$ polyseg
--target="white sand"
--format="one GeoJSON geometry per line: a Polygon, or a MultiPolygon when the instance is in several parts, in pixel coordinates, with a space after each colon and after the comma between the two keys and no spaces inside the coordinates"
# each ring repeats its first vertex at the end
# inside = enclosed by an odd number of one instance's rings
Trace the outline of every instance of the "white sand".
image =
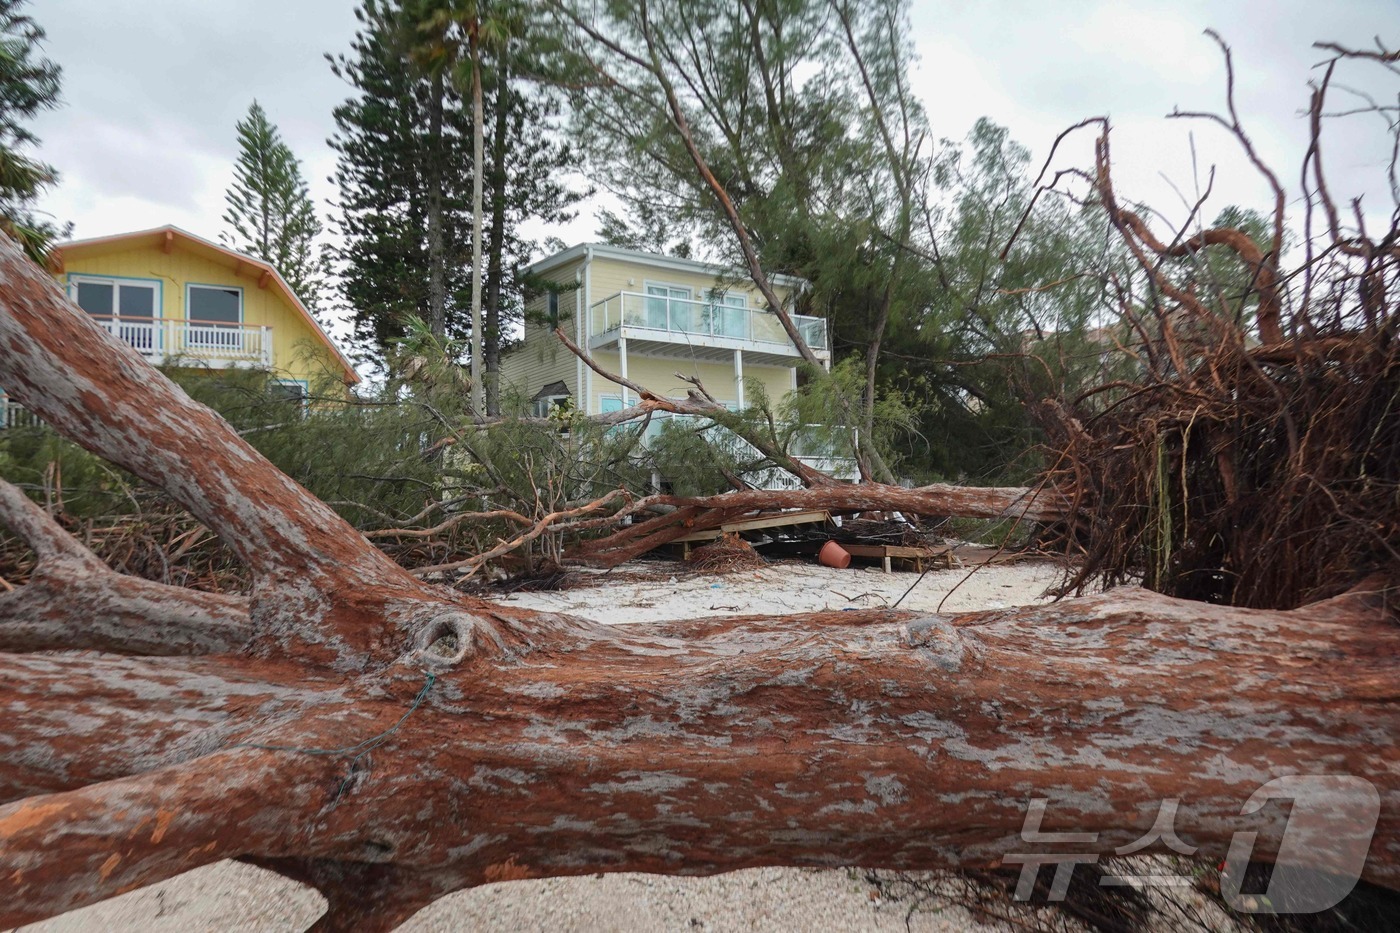
{"type": "MultiPolygon", "coordinates": [[[[920,577],[917,573],[899,572],[887,574],[877,567],[838,571],[807,562],[788,561],[752,571],[715,576],[675,573],[670,563],[632,563],[621,582],[597,573],[598,586],[540,593],[524,593],[506,597],[502,601],[530,608],[567,613],[603,622],[640,622],[735,614],[782,614],[853,608],[892,607],[920,577]],[[656,568],[655,580],[635,583],[636,569],[656,568]]],[[[952,612],[1003,608],[1043,601],[1046,588],[1061,581],[1064,569],[1052,563],[1036,562],[983,567],[975,570],[942,570],[929,572],[898,607],[913,612],[952,612]]]]}
{"type": "MultiPolygon", "coordinates": [[[[882,902],[857,870],[755,869],[699,879],[629,874],[493,884],[442,899],[412,918],[403,930],[620,931],[904,931],[908,904],[882,902]]],[[[600,576],[597,586],[506,597],[512,604],[574,614],[605,622],[635,622],[725,614],[784,613],[893,605],[919,575],[859,569],[836,571],[804,563],[792,562],[718,577],[672,574],[672,565],[633,563],[623,578],[600,576]],[[655,580],[636,582],[638,570],[655,570],[655,580]]],[[[265,871],[225,861],[23,930],[48,933],[101,930],[116,933],[183,933],[187,931],[302,931],[325,909],[319,894],[265,871]]],[[[955,586],[942,611],[1008,607],[1042,601],[1045,588],[1061,579],[1061,569],[1050,564],[1017,564],[967,571],[931,571],[899,607],[916,612],[933,612],[955,586]]],[[[964,930],[977,926],[961,907],[930,904],[911,918],[910,931],[964,930]]]]}

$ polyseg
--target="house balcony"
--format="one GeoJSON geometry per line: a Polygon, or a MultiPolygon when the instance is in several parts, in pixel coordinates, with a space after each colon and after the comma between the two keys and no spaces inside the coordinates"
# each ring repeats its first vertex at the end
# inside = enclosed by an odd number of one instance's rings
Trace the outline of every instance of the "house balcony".
{"type": "Polygon", "coordinates": [[[91,315],[91,320],[114,336],[136,349],[149,361],[155,364],[171,364],[215,368],[225,368],[238,365],[272,366],[272,328],[267,326],[236,325],[197,321],[108,317],[91,315]]]}
{"type": "MultiPolygon", "coordinates": [[[[631,353],[723,361],[732,360],[735,350],[743,351],[745,359],[757,365],[792,366],[802,357],[774,313],[715,301],[695,300],[622,291],[599,301],[589,307],[588,331],[590,348],[608,350],[624,347],[631,353]]],[[[822,361],[829,359],[829,344],[825,319],[793,314],[792,319],[808,345],[822,361]]]]}

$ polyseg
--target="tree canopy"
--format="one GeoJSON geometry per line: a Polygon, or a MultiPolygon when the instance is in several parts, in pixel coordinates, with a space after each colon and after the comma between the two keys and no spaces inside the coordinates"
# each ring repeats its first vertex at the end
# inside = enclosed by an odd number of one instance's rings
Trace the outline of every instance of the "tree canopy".
{"type": "Polygon", "coordinates": [[[58,181],[56,169],[35,157],[30,150],[40,142],[28,125],[37,114],[60,105],[61,68],[39,52],[46,33],[24,10],[27,0],[0,0],[0,227],[23,243],[29,255],[42,259],[51,243],[64,232],[53,221],[42,218],[36,211],[36,202],[42,191],[58,181]]]}
{"type": "MultiPolygon", "coordinates": [[[[470,338],[470,275],[475,259],[471,242],[472,146],[473,133],[469,86],[462,86],[438,58],[449,35],[425,34],[419,27],[432,10],[387,0],[366,0],[356,12],[361,25],[348,54],[332,58],[332,69],[350,85],[354,94],[335,110],[338,200],[335,221],[345,240],[339,255],[343,297],[352,310],[356,338],[363,354],[382,361],[393,342],[407,333],[409,317],[420,318],[438,336],[470,338]]],[[[488,374],[496,369],[509,326],[523,312],[521,267],[531,259],[536,243],[523,232],[528,222],[548,224],[569,218],[579,196],[568,183],[578,155],[558,131],[559,101],[550,90],[527,81],[531,33],[527,29],[483,50],[484,199],[488,207],[482,247],[484,283],[483,355],[488,374]]]]}

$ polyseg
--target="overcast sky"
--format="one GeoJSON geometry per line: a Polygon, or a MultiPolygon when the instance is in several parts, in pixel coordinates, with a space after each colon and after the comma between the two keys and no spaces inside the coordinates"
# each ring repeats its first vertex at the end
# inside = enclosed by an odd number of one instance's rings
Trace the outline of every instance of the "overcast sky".
{"type": "MultiPolygon", "coordinates": [[[[913,3],[913,35],[920,58],[914,80],[938,135],[960,139],[983,114],[1007,126],[1040,162],[1057,132],[1085,116],[1107,114],[1114,120],[1116,172],[1123,195],[1165,208],[1179,203],[1164,177],[1188,193],[1193,186],[1189,139],[1193,131],[1202,174],[1217,163],[1216,202],[1270,208],[1265,189],[1218,128],[1162,119],[1172,109],[1219,109],[1224,103],[1224,72],[1218,51],[1201,30],[1214,26],[1235,47],[1240,112],[1265,157],[1294,189],[1307,127],[1298,114],[1307,101],[1306,84],[1322,54],[1309,46],[1320,38],[1364,47],[1380,32],[1392,47],[1400,43],[1400,4],[1393,0],[1095,2],[1091,0],[992,0],[917,2],[913,3]]],[[[236,151],[234,125],[256,97],[304,163],[313,194],[323,205],[332,194],[331,111],[350,90],[330,73],[323,54],[346,51],[355,28],[353,0],[36,0],[29,10],[49,34],[46,53],[64,67],[63,107],[38,121],[43,156],[62,172],[62,185],[43,203],[59,220],[73,220],[78,238],[173,223],[211,239],[218,235],[236,151]]],[[[1348,198],[1370,180],[1368,200],[1378,200],[1385,155],[1379,136],[1353,118],[1331,132],[1328,164],[1337,194],[1348,198]]],[[[1346,78],[1394,96],[1400,83],[1374,67],[1349,72],[1346,78]]],[[[1058,160],[1063,165],[1092,163],[1088,134],[1058,160]]],[[[571,243],[594,234],[588,212],[572,228],[554,232],[571,243]]]]}

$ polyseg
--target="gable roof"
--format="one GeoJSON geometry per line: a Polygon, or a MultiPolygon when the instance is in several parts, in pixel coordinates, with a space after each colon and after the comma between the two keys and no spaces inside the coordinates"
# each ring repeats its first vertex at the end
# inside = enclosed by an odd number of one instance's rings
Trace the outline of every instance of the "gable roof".
{"type": "Polygon", "coordinates": [[[172,225],[150,229],[70,241],[59,244],[52,251],[52,262],[57,272],[62,272],[68,256],[76,258],[88,252],[100,252],[105,247],[121,244],[140,246],[159,246],[167,251],[176,246],[230,268],[238,275],[249,273],[261,284],[267,283],[297,312],[315,335],[332,353],[344,371],[347,385],[357,384],[362,381],[350,361],[310,313],[276,269],[266,262],[233,250],[172,225]]]}
{"type": "MultiPolygon", "coordinates": [[[[534,273],[543,273],[558,266],[589,255],[597,257],[613,259],[716,276],[738,276],[747,280],[748,275],[744,270],[719,264],[630,249],[602,243],[580,243],[539,260],[527,267],[527,271],[534,273]]],[[[774,285],[796,290],[806,287],[809,283],[803,278],[781,274],[773,274],[768,277],[774,285]]]]}

